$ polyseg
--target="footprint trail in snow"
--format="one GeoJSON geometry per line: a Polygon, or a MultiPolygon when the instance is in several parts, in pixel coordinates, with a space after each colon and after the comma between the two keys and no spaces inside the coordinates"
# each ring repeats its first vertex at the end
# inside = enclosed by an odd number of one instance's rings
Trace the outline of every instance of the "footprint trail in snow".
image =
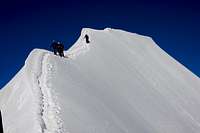
{"type": "Polygon", "coordinates": [[[41,91],[41,98],[42,102],[41,107],[41,115],[43,123],[42,126],[42,133],[63,133],[64,131],[63,124],[62,120],[60,116],[60,107],[57,101],[57,96],[55,93],[54,88],[52,88],[52,85],[51,80],[55,70],[55,65],[49,63],[49,58],[50,54],[45,54],[42,60],[41,66],[42,64],[42,70],[41,74],[39,78],[39,87],[41,91]]]}

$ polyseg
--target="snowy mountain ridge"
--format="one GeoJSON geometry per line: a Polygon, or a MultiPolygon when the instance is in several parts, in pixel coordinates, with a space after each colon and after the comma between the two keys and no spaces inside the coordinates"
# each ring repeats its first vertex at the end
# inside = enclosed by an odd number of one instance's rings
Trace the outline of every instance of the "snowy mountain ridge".
{"type": "Polygon", "coordinates": [[[102,133],[131,133],[135,132],[140,133],[198,133],[200,130],[200,79],[158,47],[151,38],[131,33],[125,31],[108,28],[101,30],[97,30],[84,28],[77,42],[68,50],[64,53],[70,58],[62,58],[55,56],[49,51],[38,49],[34,49],[28,57],[23,68],[18,73],[0,92],[0,106],[3,115],[4,133],[102,133]],[[84,39],[85,34],[89,34],[91,43],[87,44],[84,39]]]}

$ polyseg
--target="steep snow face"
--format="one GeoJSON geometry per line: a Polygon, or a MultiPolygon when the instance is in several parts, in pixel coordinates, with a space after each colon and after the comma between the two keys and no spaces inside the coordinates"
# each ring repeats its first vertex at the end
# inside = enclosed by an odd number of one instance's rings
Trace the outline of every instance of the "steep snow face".
{"type": "Polygon", "coordinates": [[[200,79],[158,47],[151,38],[119,30],[108,28],[104,30],[83,29],[80,37],[74,45],[64,53],[70,58],[62,58],[55,56],[51,52],[37,49],[33,50],[27,59],[25,65],[22,69],[3,89],[0,94],[0,105],[3,115],[4,129],[6,133],[104,133],[198,133],[200,130],[200,79]],[[85,33],[89,35],[91,43],[87,44],[84,38],[85,33]]]}
{"type": "Polygon", "coordinates": [[[27,59],[25,65],[19,73],[14,77],[10,83],[8,83],[0,94],[0,103],[3,116],[4,132],[7,133],[63,133],[64,131],[61,118],[59,115],[60,108],[57,102],[54,100],[55,96],[53,96],[53,89],[50,88],[51,83],[49,83],[49,79],[51,78],[51,74],[53,67],[52,65],[48,63],[50,53],[44,50],[35,49],[31,53],[27,59]]]}

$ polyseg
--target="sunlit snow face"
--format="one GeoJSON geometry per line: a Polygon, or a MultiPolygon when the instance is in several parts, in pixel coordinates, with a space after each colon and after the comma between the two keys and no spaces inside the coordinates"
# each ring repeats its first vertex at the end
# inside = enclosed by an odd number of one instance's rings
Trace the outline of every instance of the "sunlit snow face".
{"type": "Polygon", "coordinates": [[[66,132],[85,133],[93,132],[98,133],[120,133],[124,132],[151,133],[159,132],[182,133],[195,133],[200,130],[198,122],[200,109],[198,105],[200,100],[198,89],[200,88],[199,78],[197,77],[176,61],[164,51],[149,37],[120,30],[96,30],[86,28],[81,31],[90,34],[91,42],[88,46],[83,38],[82,34],[76,42],[66,53],[70,58],[63,58],[56,56],[50,51],[39,49],[34,49],[27,58],[24,66],[14,78],[5,87],[3,91],[0,91],[0,107],[2,111],[5,132],[22,133],[29,131],[33,133],[38,132],[57,132],[62,133],[66,132]]]}

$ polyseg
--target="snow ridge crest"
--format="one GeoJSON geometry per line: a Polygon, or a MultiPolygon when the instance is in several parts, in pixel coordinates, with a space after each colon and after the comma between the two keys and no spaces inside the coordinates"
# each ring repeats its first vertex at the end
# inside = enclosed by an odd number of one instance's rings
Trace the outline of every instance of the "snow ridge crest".
{"type": "Polygon", "coordinates": [[[64,133],[63,123],[62,120],[60,116],[60,107],[57,101],[57,97],[56,93],[52,87],[51,79],[54,73],[55,67],[54,65],[49,63],[49,59],[50,55],[47,51],[38,49],[34,49],[30,54],[26,61],[26,63],[25,67],[27,72],[27,76],[32,78],[30,83],[31,83],[33,87],[33,92],[35,96],[36,116],[37,121],[39,122],[37,126],[40,130],[38,131],[41,133],[64,133]]]}
{"type": "Polygon", "coordinates": [[[42,116],[41,116],[45,124],[44,125],[46,126],[42,127],[44,132],[45,133],[62,133],[64,132],[63,128],[63,124],[62,120],[60,116],[60,107],[57,101],[57,96],[56,98],[55,92],[51,86],[52,86],[52,83],[50,81],[53,75],[54,69],[54,65],[49,63],[48,64],[49,54],[45,54],[42,61],[42,73],[40,77],[39,78],[39,85],[41,89],[42,95],[41,99],[42,101],[42,116]]]}

